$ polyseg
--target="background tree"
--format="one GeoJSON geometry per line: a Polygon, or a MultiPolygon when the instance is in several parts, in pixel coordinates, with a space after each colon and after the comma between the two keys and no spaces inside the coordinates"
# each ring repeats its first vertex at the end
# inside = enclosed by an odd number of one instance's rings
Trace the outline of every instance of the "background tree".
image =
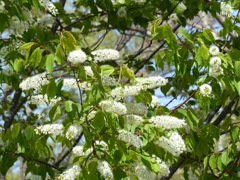
{"type": "Polygon", "coordinates": [[[1,65],[1,90],[0,149],[0,173],[3,178],[15,179],[171,179],[175,173],[176,179],[239,179],[239,117],[240,73],[240,41],[239,14],[240,2],[236,0],[227,1],[205,0],[115,0],[78,0],[74,1],[24,0],[15,1],[5,0],[0,2],[0,23],[1,39],[0,43],[1,65]]]}

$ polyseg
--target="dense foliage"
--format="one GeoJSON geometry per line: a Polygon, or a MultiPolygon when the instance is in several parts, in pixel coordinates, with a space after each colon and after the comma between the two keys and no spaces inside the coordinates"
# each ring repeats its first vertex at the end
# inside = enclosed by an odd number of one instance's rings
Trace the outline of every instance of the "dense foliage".
{"type": "Polygon", "coordinates": [[[1,68],[0,79],[1,83],[0,126],[0,174],[2,178],[33,179],[169,179],[240,179],[239,113],[240,79],[240,20],[239,16],[240,4],[238,0],[225,1],[209,0],[61,0],[2,0],[0,4],[0,50],[1,68]]]}

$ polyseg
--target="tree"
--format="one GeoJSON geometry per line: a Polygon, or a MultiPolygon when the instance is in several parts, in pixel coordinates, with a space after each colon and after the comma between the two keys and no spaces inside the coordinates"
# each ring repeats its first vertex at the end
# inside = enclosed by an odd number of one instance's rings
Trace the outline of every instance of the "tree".
{"type": "Polygon", "coordinates": [[[169,179],[179,170],[178,178],[193,179],[239,179],[239,152],[239,130],[240,60],[240,39],[239,16],[240,2],[236,0],[227,1],[203,0],[94,0],[59,1],[39,0],[0,1],[0,23],[1,39],[0,43],[1,65],[1,83],[0,172],[4,178],[11,177],[11,169],[17,161],[21,166],[18,175],[19,179],[169,179]],[[171,98],[168,103],[161,104],[157,95],[161,96],[160,100],[171,98]]]}

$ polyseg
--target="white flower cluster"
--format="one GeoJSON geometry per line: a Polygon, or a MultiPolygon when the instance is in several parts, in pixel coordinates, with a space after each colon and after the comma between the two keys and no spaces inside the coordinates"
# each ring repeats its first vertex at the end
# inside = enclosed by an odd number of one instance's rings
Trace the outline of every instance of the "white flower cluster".
{"type": "Polygon", "coordinates": [[[117,15],[120,17],[125,17],[127,13],[125,8],[121,8],[117,11],[117,15]]]}
{"type": "Polygon", "coordinates": [[[58,14],[58,10],[56,8],[53,3],[48,0],[39,0],[39,2],[41,5],[42,6],[53,15],[56,16],[58,14]]]}
{"type": "Polygon", "coordinates": [[[34,76],[30,77],[27,78],[20,83],[19,87],[23,90],[28,90],[32,89],[41,90],[42,86],[47,85],[51,82],[48,79],[47,74],[45,71],[44,73],[38,74],[34,76]]]}
{"type": "Polygon", "coordinates": [[[12,76],[14,73],[13,69],[10,67],[9,66],[5,67],[3,70],[2,68],[2,73],[7,76],[12,76]]]}
{"type": "Polygon", "coordinates": [[[76,81],[76,79],[72,78],[65,78],[64,81],[63,86],[69,88],[78,89],[78,84],[81,90],[83,90],[87,91],[91,89],[91,83],[87,82],[81,82],[81,83],[76,81]]]}
{"type": "Polygon", "coordinates": [[[94,75],[93,71],[92,70],[91,66],[84,66],[84,68],[86,75],[89,75],[87,76],[93,77],[94,75]]]}
{"type": "Polygon", "coordinates": [[[176,118],[177,117],[174,117],[166,115],[162,115],[160,116],[152,116],[149,120],[149,122],[153,124],[153,126],[162,128],[163,129],[172,129],[181,128],[185,126],[186,124],[185,120],[176,118]]]}
{"type": "Polygon", "coordinates": [[[70,140],[74,139],[82,132],[82,128],[81,125],[75,124],[71,125],[70,125],[66,133],[66,138],[70,140]]]}
{"type": "Polygon", "coordinates": [[[220,67],[221,63],[221,59],[218,57],[216,56],[219,55],[219,48],[216,46],[211,46],[209,50],[210,54],[214,56],[215,57],[211,57],[209,64],[210,64],[209,71],[209,76],[217,77],[218,76],[223,74],[223,69],[220,67]]]}
{"type": "Polygon", "coordinates": [[[231,5],[225,2],[221,2],[220,8],[221,10],[221,14],[225,16],[231,16],[232,14],[232,9],[231,5]]]}
{"type": "Polygon", "coordinates": [[[108,145],[103,141],[98,141],[98,140],[94,143],[98,146],[102,146],[103,150],[107,150],[108,149],[108,145]]]}
{"type": "Polygon", "coordinates": [[[130,86],[118,87],[112,90],[111,92],[111,96],[117,100],[118,100],[127,96],[131,96],[138,95],[142,89],[141,86],[136,86],[137,85],[133,86],[130,86]]]}
{"type": "Polygon", "coordinates": [[[178,4],[178,6],[181,12],[185,11],[187,8],[184,3],[183,4],[182,2],[178,4]]]}
{"type": "Polygon", "coordinates": [[[112,60],[118,60],[120,57],[120,55],[118,51],[113,49],[104,49],[100,50],[97,50],[92,52],[91,54],[93,55],[93,59],[95,63],[107,61],[112,60]]]}
{"type": "Polygon", "coordinates": [[[142,124],[143,120],[144,121],[143,117],[136,115],[131,114],[129,115],[125,115],[124,118],[125,124],[132,124],[137,125],[142,124]]]}
{"type": "Polygon", "coordinates": [[[35,129],[36,134],[52,135],[59,135],[63,134],[63,132],[64,128],[62,124],[48,124],[40,126],[35,129]]]}
{"type": "Polygon", "coordinates": [[[119,133],[117,137],[118,139],[127,143],[129,143],[138,148],[144,147],[142,146],[144,145],[142,140],[136,135],[130,132],[123,129],[119,130],[118,133],[119,133]]]}
{"type": "Polygon", "coordinates": [[[30,96],[27,102],[27,103],[37,105],[49,105],[47,104],[53,105],[57,104],[60,100],[61,102],[61,97],[56,97],[52,98],[50,102],[48,100],[48,96],[46,95],[38,94],[40,95],[36,95],[30,96]]]}
{"type": "Polygon", "coordinates": [[[128,114],[133,114],[143,116],[147,113],[147,107],[145,105],[141,104],[139,104],[131,102],[132,103],[126,103],[127,113],[128,114]]]}
{"type": "Polygon", "coordinates": [[[145,78],[140,77],[142,78],[136,78],[134,81],[135,84],[142,87],[142,89],[155,89],[155,88],[163,86],[167,84],[168,82],[168,80],[160,76],[153,76],[145,78]]]}
{"type": "Polygon", "coordinates": [[[80,64],[80,63],[84,63],[87,59],[87,57],[85,53],[86,52],[84,52],[81,50],[73,50],[75,51],[71,51],[68,56],[67,61],[71,63],[71,65],[76,66],[80,64]]]}
{"type": "Polygon", "coordinates": [[[19,37],[22,37],[22,35],[24,32],[25,31],[29,28],[29,25],[27,21],[21,21],[17,16],[13,16],[11,19],[10,24],[11,28],[9,29],[10,33],[10,34],[14,34],[19,37]]]}
{"type": "Polygon", "coordinates": [[[34,27],[35,26],[42,28],[50,27],[55,21],[55,18],[52,16],[44,14],[41,18],[37,18],[37,22],[36,20],[34,27]]]}
{"type": "Polygon", "coordinates": [[[79,146],[75,146],[72,151],[74,155],[79,156],[85,156],[86,157],[94,151],[92,150],[94,149],[90,148],[85,151],[83,151],[83,148],[85,148],[81,145],[77,145],[79,146]]]}
{"type": "Polygon", "coordinates": [[[160,170],[159,175],[162,176],[168,176],[170,172],[169,169],[169,168],[164,161],[163,162],[160,158],[153,154],[152,156],[153,160],[154,158],[155,160],[159,165],[160,166],[160,170]]]}
{"type": "Polygon", "coordinates": [[[154,142],[160,147],[161,147],[175,156],[179,156],[182,153],[187,150],[186,147],[185,143],[181,136],[176,132],[170,132],[166,135],[170,138],[167,138],[163,136],[161,137],[156,141],[154,142]]]}
{"type": "Polygon", "coordinates": [[[74,165],[65,171],[61,174],[59,175],[58,179],[61,180],[75,180],[79,175],[81,171],[81,170],[80,166],[75,164],[76,165],[74,165]]]}
{"type": "Polygon", "coordinates": [[[103,87],[104,86],[114,86],[118,85],[118,83],[116,79],[110,76],[105,74],[101,74],[101,79],[103,87]]]}
{"type": "Polygon", "coordinates": [[[204,84],[199,87],[200,93],[204,96],[208,96],[209,97],[210,96],[212,91],[212,87],[211,86],[207,84],[204,84]]]}
{"type": "Polygon", "coordinates": [[[177,22],[178,21],[177,14],[176,13],[172,13],[169,17],[169,20],[173,22],[177,22]]]}
{"type": "Polygon", "coordinates": [[[152,100],[150,106],[154,108],[155,107],[161,106],[161,104],[158,97],[153,95],[152,96],[152,100]]]}
{"type": "Polygon", "coordinates": [[[153,178],[150,171],[144,166],[141,166],[139,165],[135,167],[135,174],[138,178],[140,180],[152,180],[153,178]]]}
{"type": "Polygon", "coordinates": [[[113,112],[119,115],[123,115],[127,113],[127,109],[125,105],[119,102],[118,102],[111,100],[112,101],[105,100],[107,101],[102,101],[99,103],[99,107],[100,105],[102,109],[107,112],[113,112]]]}
{"type": "Polygon", "coordinates": [[[105,179],[111,179],[109,180],[113,179],[113,174],[111,169],[107,161],[98,161],[98,165],[97,168],[98,170],[102,175],[105,179]]]}

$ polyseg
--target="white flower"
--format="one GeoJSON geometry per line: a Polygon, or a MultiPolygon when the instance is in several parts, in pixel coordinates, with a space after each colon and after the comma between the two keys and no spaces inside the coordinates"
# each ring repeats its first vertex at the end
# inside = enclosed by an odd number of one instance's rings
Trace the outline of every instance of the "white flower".
{"type": "Polygon", "coordinates": [[[95,143],[97,144],[95,145],[102,146],[103,150],[107,150],[108,149],[108,145],[103,141],[98,141],[98,139],[95,143]]]}
{"type": "Polygon", "coordinates": [[[180,11],[182,12],[186,10],[187,8],[184,3],[183,4],[182,2],[178,4],[178,7],[180,7],[180,11]]]}
{"type": "Polygon", "coordinates": [[[214,56],[220,55],[219,54],[219,48],[218,47],[214,45],[213,47],[212,45],[209,49],[209,53],[214,56]]]}
{"type": "Polygon", "coordinates": [[[147,108],[146,106],[142,104],[132,103],[126,103],[127,110],[127,114],[133,114],[143,116],[147,113],[147,108]]]}
{"type": "Polygon", "coordinates": [[[63,131],[64,128],[62,124],[48,124],[40,126],[35,129],[36,134],[52,135],[60,135],[64,132],[63,131]]]}
{"type": "Polygon", "coordinates": [[[143,143],[141,139],[136,135],[123,129],[122,129],[117,132],[119,133],[117,137],[117,138],[122,141],[126,142],[138,148],[139,148],[143,147],[143,143]]]}
{"type": "Polygon", "coordinates": [[[32,89],[41,90],[42,86],[47,85],[51,82],[48,80],[47,73],[42,73],[31,77],[29,77],[22,81],[19,86],[22,90],[28,90],[32,89]]]}
{"type": "Polygon", "coordinates": [[[169,21],[170,20],[174,22],[177,22],[178,21],[177,14],[176,13],[172,13],[169,17],[169,21]]]}
{"type": "Polygon", "coordinates": [[[219,67],[221,64],[221,59],[218,57],[212,57],[210,60],[209,64],[213,67],[219,67]]]}
{"type": "Polygon", "coordinates": [[[102,101],[99,103],[99,107],[100,105],[102,109],[107,112],[113,112],[119,115],[122,115],[127,113],[127,109],[125,105],[119,102],[107,100],[106,101],[102,101]]]}
{"type": "Polygon", "coordinates": [[[204,96],[209,96],[210,95],[212,91],[212,87],[211,86],[207,84],[204,84],[199,87],[200,91],[200,93],[204,96]]]}
{"type": "Polygon", "coordinates": [[[66,78],[65,77],[63,86],[69,88],[78,89],[78,84],[80,88],[82,90],[83,90],[87,91],[91,89],[91,83],[87,82],[77,82],[76,79],[72,78],[66,78]]]}
{"type": "Polygon", "coordinates": [[[72,124],[74,125],[70,125],[66,133],[66,138],[70,140],[71,140],[77,137],[82,131],[82,127],[81,126],[77,124],[72,124]]]}
{"type": "Polygon", "coordinates": [[[135,115],[129,114],[131,115],[126,115],[124,116],[125,124],[132,124],[137,125],[142,124],[143,120],[144,121],[143,117],[136,115],[135,115]]]}
{"type": "Polygon", "coordinates": [[[218,75],[223,75],[223,70],[220,66],[216,66],[214,67],[210,67],[209,70],[209,76],[216,77],[220,76],[218,75]]]}
{"type": "Polygon", "coordinates": [[[92,77],[94,76],[94,74],[92,70],[91,66],[84,66],[85,73],[89,76],[92,77]]]}
{"type": "Polygon", "coordinates": [[[125,9],[126,8],[120,8],[117,13],[118,16],[121,17],[125,17],[127,13],[125,9]]]}
{"type": "Polygon", "coordinates": [[[153,125],[153,126],[162,128],[163,129],[172,129],[181,128],[185,126],[186,124],[185,120],[176,118],[177,117],[174,117],[166,115],[163,115],[159,116],[154,116],[149,119],[149,123],[150,121],[153,125]]]}
{"type": "Polygon", "coordinates": [[[151,180],[153,179],[151,174],[149,170],[144,166],[137,165],[135,168],[135,174],[138,178],[140,180],[151,180]]]}
{"type": "Polygon", "coordinates": [[[81,145],[77,145],[79,146],[75,146],[72,151],[75,156],[83,156],[87,157],[88,155],[92,153],[93,149],[91,148],[90,148],[85,151],[83,151],[83,146],[81,145]]]}
{"type": "Polygon", "coordinates": [[[93,56],[94,62],[99,63],[97,62],[102,62],[110,60],[118,60],[120,57],[119,52],[117,50],[111,49],[104,49],[102,50],[98,50],[94,51],[91,53],[93,56]]]}
{"type": "Polygon", "coordinates": [[[155,143],[156,144],[160,147],[161,147],[175,156],[178,156],[185,151],[186,151],[186,147],[185,143],[180,135],[176,132],[169,132],[168,134],[169,138],[167,138],[163,136],[158,139],[155,143]]]}
{"type": "Polygon", "coordinates": [[[58,103],[60,100],[61,102],[61,97],[55,97],[50,100],[50,102],[48,101],[48,97],[49,96],[40,94],[38,95],[30,96],[27,102],[27,103],[37,105],[48,105],[46,104],[54,105],[58,103]]]}
{"type": "Polygon", "coordinates": [[[113,179],[113,174],[111,169],[107,161],[98,161],[98,165],[97,168],[98,170],[102,175],[105,179],[113,179]]]}
{"type": "Polygon", "coordinates": [[[48,0],[39,0],[39,2],[41,5],[42,6],[47,10],[53,15],[56,16],[58,14],[58,10],[56,8],[53,3],[48,0]]]}
{"type": "Polygon", "coordinates": [[[232,9],[231,5],[226,3],[227,2],[221,2],[220,8],[221,10],[221,14],[225,16],[231,16],[232,14],[232,9]]]}
{"type": "Polygon", "coordinates": [[[164,176],[168,176],[170,172],[169,169],[169,168],[164,161],[163,162],[160,158],[153,154],[152,157],[152,159],[153,157],[158,164],[159,164],[160,168],[160,170],[159,175],[164,176]]]}
{"type": "Polygon", "coordinates": [[[68,169],[61,174],[59,175],[58,179],[61,180],[75,180],[79,175],[81,171],[81,169],[79,165],[74,165],[68,169]]]}
{"type": "Polygon", "coordinates": [[[168,82],[168,80],[160,76],[151,76],[153,77],[141,78],[137,78],[134,80],[134,84],[139,85],[137,86],[142,86],[143,89],[155,89],[155,88],[163,86],[167,84],[168,82]]]}
{"type": "Polygon", "coordinates": [[[158,97],[153,95],[152,96],[152,100],[150,106],[153,107],[161,106],[161,104],[158,97]]]}
{"type": "Polygon", "coordinates": [[[102,85],[105,86],[114,86],[118,85],[118,83],[116,79],[115,78],[105,74],[103,74],[99,75],[101,76],[102,85]]]}
{"type": "Polygon", "coordinates": [[[125,97],[126,96],[131,96],[138,95],[142,89],[142,87],[140,86],[136,86],[137,85],[133,86],[130,86],[118,87],[112,90],[111,92],[111,96],[117,100],[118,100],[125,97]]]}
{"type": "Polygon", "coordinates": [[[71,65],[75,66],[81,63],[84,63],[86,61],[87,57],[85,53],[81,50],[75,50],[73,51],[72,51],[69,53],[67,61],[71,63],[71,65]]]}

